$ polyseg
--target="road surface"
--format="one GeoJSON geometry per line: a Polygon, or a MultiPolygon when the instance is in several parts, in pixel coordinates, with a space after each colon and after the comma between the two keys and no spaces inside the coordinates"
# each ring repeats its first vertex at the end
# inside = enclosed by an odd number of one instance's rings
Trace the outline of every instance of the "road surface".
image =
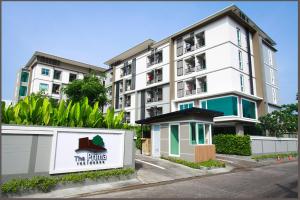
{"type": "Polygon", "coordinates": [[[294,161],[294,162],[283,163],[267,166],[255,168],[251,168],[231,173],[215,175],[206,177],[200,177],[167,183],[159,183],[137,188],[132,188],[129,190],[119,191],[107,193],[89,194],[80,197],[105,198],[150,198],[162,198],[166,197],[171,198],[245,198],[275,198],[279,197],[284,198],[298,198],[297,188],[298,190],[298,163],[294,161]]]}

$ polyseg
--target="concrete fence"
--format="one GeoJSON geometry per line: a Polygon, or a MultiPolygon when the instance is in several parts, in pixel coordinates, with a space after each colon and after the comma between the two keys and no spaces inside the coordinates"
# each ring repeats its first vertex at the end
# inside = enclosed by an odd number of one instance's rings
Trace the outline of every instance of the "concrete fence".
{"type": "Polygon", "coordinates": [[[111,129],[76,128],[31,126],[3,125],[1,139],[1,169],[2,181],[16,177],[30,177],[38,175],[47,175],[83,171],[129,167],[134,168],[135,150],[132,131],[111,129]]]}
{"type": "Polygon", "coordinates": [[[279,138],[273,137],[255,136],[250,136],[252,153],[253,155],[258,154],[264,154],[281,153],[294,152],[298,151],[298,139],[296,138],[279,138]]]}

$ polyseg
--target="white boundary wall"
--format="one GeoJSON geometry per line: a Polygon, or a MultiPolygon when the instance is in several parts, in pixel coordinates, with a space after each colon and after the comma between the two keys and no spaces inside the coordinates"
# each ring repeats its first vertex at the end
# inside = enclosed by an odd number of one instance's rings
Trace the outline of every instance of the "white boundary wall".
{"type": "Polygon", "coordinates": [[[35,126],[2,125],[1,142],[1,172],[4,179],[16,177],[29,177],[37,175],[47,175],[52,174],[104,169],[130,167],[134,168],[135,148],[132,131],[113,129],[83,128],[57,127],[35,126]],[[107,151],[98,153],[92,152],[88,150],[78,151],[80,138],[87,138],[91,140],[97,135],[101,136],[104,142],[104,146],[107,151]],[[96,159],[103,154],[105,159],[96,159]],[[75,158],[80,156],[80,159],[75,158]]]}
{"type": "Polygon", "coordinates": [[[298,150],[298,139],[296,138],[280,138],[274,137],[254,136],[250,136],[251,142],[252,155],[253,154],[265,154],[280,153],[293,152],[297,152],[298,150]]]}

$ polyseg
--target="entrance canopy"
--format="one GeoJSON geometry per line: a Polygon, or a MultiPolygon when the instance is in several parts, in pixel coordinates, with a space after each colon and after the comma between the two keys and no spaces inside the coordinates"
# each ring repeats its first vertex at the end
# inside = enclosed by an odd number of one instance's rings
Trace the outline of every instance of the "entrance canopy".
{"type": "Polygon", "coordinates": [[[209,122],[213,122],[213,117],[223,116],[223,114],[224,113],[211,110],[198,108],[193,107],[193,108],[186,109],[168,113],[148,118],[136,121],[135,123],[140,124],[154,124],[163,122],[180,121],[185,121],[196,120],[209,122]]]}

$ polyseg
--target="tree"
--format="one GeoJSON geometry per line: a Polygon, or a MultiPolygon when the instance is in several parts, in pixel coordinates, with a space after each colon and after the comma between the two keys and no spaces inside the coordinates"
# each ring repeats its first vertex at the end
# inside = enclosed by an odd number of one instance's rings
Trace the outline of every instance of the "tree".
{"type": "Polygon", "coordinates": [[[104,105],[108,103],[108,99],[106,95],[106,89],[103,83],[103,79],[104,75],[97,76],[94,74],[89,74],[85,76],[82,80],[80,79],[75,80],[62,89],[65,94],[67,95],[68,99],[72,100],[74,102],[79,102],[85,98],[86,97],[88,97],[89,102],[92,106],[95,102],[99,102],[99,108],[103,108],[104,105]]]}
{"type": "Polygon", "coordinates": [[[280,110],[276,110],[272,112],[260,117],[259,119],[260,123],[256,125],[259,126],[257,127],[264,131],[268,131],[271,136],[281,137],[284,134],[296,134],[296,133],[298,129],[298,103],[295,104],[292,104],[282,105],[282,108],[280,110]]]}
{"type": "Polygon", "coordinates": [[[92,142],[93,144],[99,146],[104,147],[104,142],[101,136],[97,135],[94,137],[93,136],[92,142]]]}

